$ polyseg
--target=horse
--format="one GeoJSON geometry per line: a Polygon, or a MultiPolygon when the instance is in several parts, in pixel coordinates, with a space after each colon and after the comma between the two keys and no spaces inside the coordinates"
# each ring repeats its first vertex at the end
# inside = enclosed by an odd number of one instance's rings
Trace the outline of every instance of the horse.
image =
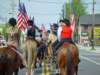
{"type": "Polygon", "coordinates": [[[14,75],[18,75],[18,72],[20,67],[22,63],[22,59],[21,54],[18,54],[20,53],[16,51],[16,49],[9,45],[9,46],[4,47],[0,47],[0,75],[13,75],[14,72],[14,75]]]}
{"type": "Polygon", "coordinates": [[[29,38],[25,40],[22,47],[23,51],[24,58],[24,62],[23,60],[26,70],[26,75],[33,75],[34,69],[35,65],[34,67],[35,64],[37,51],[36,52],[37,45],[37,41],[36,40],[32,38],[29,38]]]}
{"type": "MultiPolygon", "coordinates": [[[[68,69],[66,68],[68,70],[70,69],[69,67],[71,67],[72,70],[73,68],[73,71],[75,67],[76,71],[76,75],[77,75],[78,67],[79,59],[79,55],[77,46],[69,43],[66,44],[66,43],[61,46],[57,51],[56,55],[53,54],[56,54],[52,52],[56,52],[51,49],[53,49],[52,45],[57,43],[57,36],[52,33],[49,34],[48,42],[49,40],[48,47],[48,51],[51,51],[50,55],[53,56],[50,58],[54,58],[52,59],[57,61],[55,61],[58,67],[59,71],[61,75],[67,75],[65,74],[70,75],[70,74],[68,74],[64,72],[66,71],[65,68],[67,65],[68,64],[70,64],[69,61],[71,62],[71,65],[75,64],[73,65],[77,67],[70,66],[68,66],[68,69]],[[73,60],[75,61],[72,61],[73,60]]],[[[72,75],[73,75],[72,73],[71,75],[72,75]]]]}
{"type": "Polygon", "coordinates": [[[57,43],[57,36],[51,32],[48,37],[47,44],[48,51],[48,55],[49,59],[52,59],[53,57],[53,61],[55,56],[54,55],[53,45],[56,44],[57,43]],[[55,43],[55,42],[56,42],[56,43],[55,43]]]}
{"type": "Polygon", "coordinates": [[[36,49],[38,50],[37,55],[38,59],[42,62],[45,58],[46,60],[47,52],[47,47],[45,42],[44,41],[40,41],[39,44],[38,48],[36,49]]]}
{"type": "Polygon", "coordinates": [[[60,75],[72,75],[76,74],[77,75],[78,69],[79,57],[78,48],[73,44],[71,44],[66,42],[58,48],[56,59],[56,63],[57,63],[60,75]]]}

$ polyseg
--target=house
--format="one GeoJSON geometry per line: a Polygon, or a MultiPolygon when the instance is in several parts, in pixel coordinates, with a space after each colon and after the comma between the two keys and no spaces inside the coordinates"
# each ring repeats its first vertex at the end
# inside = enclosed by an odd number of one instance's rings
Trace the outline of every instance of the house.
{"type": "Polygon", "coordinates": [[[94,37],[94,41],[95,45],[100,45],[100,14],[95,14],[94,19],[94,21],[93,20],[93,15],[91,14],[87,15],[84,15],[79,18],[79,28],[78,26],[79,32],[78,31],[79,39],[79,43],[81,44],[85,44],[83,43],[87,41],[89,44],[90,44],[92,32],[92,27],[94,29],[94,33],[93,31],[94,37]],[[94,24],[93,26],[93,21],[94,23],[94,24]]]}

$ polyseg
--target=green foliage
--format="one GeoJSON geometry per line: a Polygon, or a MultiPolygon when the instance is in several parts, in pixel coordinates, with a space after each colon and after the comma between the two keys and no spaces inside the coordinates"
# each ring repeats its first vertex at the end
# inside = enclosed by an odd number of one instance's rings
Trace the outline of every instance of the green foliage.
{"type": "Polygon", "coordinates": [[[85,8],[81,0],[73,0],[73,2],[72,3],[75,16],[80,17],[82,15],[86,14],[85,8]]]}
{"type": "MultiPolygon", "coordinates": [[[[84,9],[86,9],[81,0],[72,0],[72,4],[71,7],[73,10],[76,17],[79,17],[85,14],[86,14],[86,10],[84,9]]],[[[66,12],[66,18],[70,16],[70,4],[68,2],[66,5],[66,10],[65,8],[66,12]]]]}
{"type": "Polygon", "coordinates": [[[7,29],[9,26],[7,23],[5,24],[0,25],[0,27],[3,31],[2,32],[2,36],[3,34],[6,39],[7,37],[7,29]]]}
{"type": "Polygon", "coordinates": [[[65,14],[66,18],[67,18],[71,17],[69,16],[70,14],[70,4],[68,3],[66,3],[65,8],[66,6],[65,12],[66,10],[66,16],[65,14]]]}

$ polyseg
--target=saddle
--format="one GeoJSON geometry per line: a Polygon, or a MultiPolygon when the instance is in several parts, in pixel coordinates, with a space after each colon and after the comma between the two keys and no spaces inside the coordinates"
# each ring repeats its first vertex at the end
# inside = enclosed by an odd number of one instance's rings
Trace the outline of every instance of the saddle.
{"type": "Polygon", "coordinates": [[[59,46],[57,48],[56,54],[58,50],[59,48],[60,50],[60,48],[68,46],[72,44],[72,45],[76,45],[74,43],[70,42],[65,42],[61,44],[59,44],[59,46]]]}
{"type": "Polygon", "coordinates": [[[76,47],[75,43],[68,42],[64,42],[63,44],[59,46],[59,48],[62,47],[71,45],[75,45],[76,47]]]}
{"type": "Polygon", "coordinates": [[[66,42],[65,42],[60,46],[67,46],[74,43],[66,42]]]}

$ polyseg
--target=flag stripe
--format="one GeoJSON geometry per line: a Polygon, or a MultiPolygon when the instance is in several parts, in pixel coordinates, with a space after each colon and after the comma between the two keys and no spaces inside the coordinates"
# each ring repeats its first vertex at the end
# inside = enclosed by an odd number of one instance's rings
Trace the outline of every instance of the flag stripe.
{"type": "Polygon", "coordinates": [[[27,20],[28,22],[28,16],[25,8],[24,3],[19,3],[19,10],[17,15],[18,19],[18,24],[17,22],[18,30],[22,30],[25,29],[23,30],[27,29],[28,25],[27,20]]]}

